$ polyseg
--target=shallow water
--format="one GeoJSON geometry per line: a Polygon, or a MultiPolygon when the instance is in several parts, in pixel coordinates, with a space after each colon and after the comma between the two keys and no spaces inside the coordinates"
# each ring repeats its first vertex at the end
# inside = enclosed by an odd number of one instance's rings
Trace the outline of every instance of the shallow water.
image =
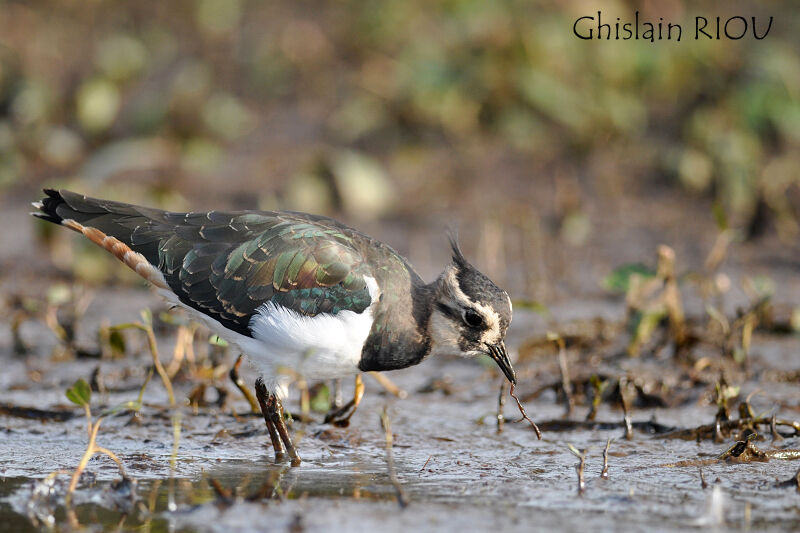
{"type": "MultiPolygon", "coordinates": [[[[701,468],[709,487],[702,488],[699,466],[669,467],[670,462],[712,459],[733,444],[667,439],[636,430],[632,441],[624,440],[623,428],[545,432],[541,442],[525,423],[515,423],[517,413],[510,398],[504,409],[509,420],[502,435],[496,433],[495,416],[499,379],[495,371],[464,360],[430,360],[420,366],[388,375],[410,395],[403,401],[388,395],[368,376],[366,399],[346,430],[315,423],[292,423],[304,464],[297,469],[273,464],[262,420],[254,415],[233,416],[230,410],[181,408],[181,440],[171,483],[172,418],[161,383],[155,380],[149,385],[138,423],[128,414],[105,419],[97,442],[119,454],[136,486],[138,501],[127,516],[115,508],[132,504],[129,496],[109,490],[118,475],[115,465],[103,457],[92,460],[75,496],[78,520],[83,524],[177,531],[329,530],[333,527],[349,531],[478,530],[519,527],[557,527],[562,530],[681,530],[712,527],[729,530],[790,530],[800,528],[797,490],[776,485],[797,473],[800,461],[775,460],[746,464],[713,463],[701,468]],[[411,504],[402,510],[388,474],[384,435],[379,422],[379,411],[387,405],[394,435],[393,453],[398,479],[411,504]],[[587,450],[584,493],[577,492],[576,458],[566,444],[587,450]],[[445,379],[448,391],[419,392],[433,377],[445,379]],[[232,492],[230,502],[219,499],[209,484],[212,478],[232,492]],[[609,477],[601,480],[602,450],[610,438],[609,477]],[[256,501],[247,500],[270,480],[277,488],[256,501]],[[176,511],[166,510],[172,485],[176,511]]],[[[32,529],[53,511],[56,523],[64,524],[65,515],[60,503],[69,475],[57,476],[50,503],[31,504],[33,491],[48,487],[42,480],[57,470],[73,471],[86,444],[86,423],[79,410],[71,420],[45,422],[9,416],[0,417],[0,521],[6,530],[32,529]]],[[[88,375],[98,361],[79,360],[54,364],[43,356],[33,356],[25,363],[18,361],[5,367],[3,402],[55,410],[66,403],[62,392],[78,377],[88,375]],[[25,378],[32,368],[41,373],[37,384],[25,378]]],[[[95,402],[110,405],[135,398],[144,376],[145,359],[101,363],[101,370],[120,391],[101,395],[95,402]]],[[[713,421],[715,407],[698,402],[673,408],[634,409],[633,422],[656,421],[666,426],[692,427],[713,421]]],[[[778,410],[786,418],[797,418],[799,407],[794,384],[773,384],[767,393],[753,397],[755,411],[778,410]]],[[[790,366],[797,339],[758,337],[752,351],[778,367],[790,366]]],[[[525,403],[529,413],[537,422],[559,419],[565,411],[551,392],[525,403]]],[[[541,384],[531,377],[531,364],[520,366],[520,396],[541,384]]],[[[516,344],[538,319],[520,315],[510,341],[516,344]]],[[[761,449],[800,448],[800,439],[792,437],[773,443],[768,439],[757,443],[761,449]]],[[[600,407],[596,420],[620,424],[623,413],[606,405],[600,407]]],[[[231,387],[234,410],[244,414],[248,408],[231,387]]],[[[582,420],[588,409],[579,406],[570,418],[582,420]]],[[[178,398],[187,396],[189,384],[178,385],[178,398]]],[[[752,380],[745,383],[748,390],[764,385],[752,380]]]]}
{"type": "MultiPolygon", "coordinates": [[[[119,475],[115,464],[102,457],[91,461],[75,495],[78,521],[99,530],[115,528],[160,531],[430,531],[492,531],[525,527],[571,531],[800,530],[800,497],[794,487],[779,486],[800,470],[800,461],[773,460],[746,464],[719,462],[702,466],[669,467],[671,462],[713,459],[734,443],[730,438],[721,443],[677,440],[635,429],[632,441],[625,440],[620,409],[603,403],[596,418],[612,429],[546,430],[540,442],[526,424],[513,422],[518,415],[511,399],[507,399],[505,432],[497,435],[495,423],[499,377],[496,369],[457,359],[441,359],[387,375],[410,394],[403,401],[389,395],[368,376],[366,397],[348,429],[338,429],[316,422],[291,425],[304,462],[298,469],[273,464],[262,419],[245,414],[249,407],[223,376],[216,380],[231,393],[225,409],[180,407],[181,435],[174,473],[170,467],[173,438],[172,416],[162,384],[156,378],[149,384],[138,420],[126,414],[104,420],[97,442],[120,455],[138,495],[127,515],[119,510],[131,505],[130,493],[110,490],[119,475]],[[393,456],[399,481],[411,504],[402,510],[389,477],[379,411],[387,405],[394,435],[393,456]],[[566,445],[587,450],[584,493],[578,493],[575,457],[566,445]],[[235,493],[229,502],[218,498],[210,484],[212,479],[235,493]],[[601,479],[602,453],[608,439],[612,439],[607,479],[601,479]],[[266,482],[277,481],[276,490],[255,501],[248,501],[266,482]],[[434,378],[445,381],[444,389],[421,392],[434,378]],[[173,492],[176,511],[167,510],[173,492]],[[708,487],[701,486],[701,469],[708,487]]],[[[63,392],[78,378],[87,379],[98,364],[110,393],[94,395],[93,410],[135,399],[145,377],[150,358],[140,337],[128,335],[129,355],[118,362],[83,359],[55,363],[50,357],[59,342],[39,319],[24,322],[21,332],[32,353],[25,357],[13,355],[9,328],[0,326],[0,404],[67,411],[73,418],[59,422],[0,415],[0,531],[34,530],[52,514],[57,528],[67,529],[62,500],[69,477],[86,447],[86,424],[80,409],[68,404],[63,392]],[[63,470],[52,487],[44,481],[51,473],[63,470]]],[[[512,352],[531,336],[581,320],[621,321],[625,302],[598,290],[597,281],[624,257],[639,260],[657,245],[651,238],[632,240],[615,229],[580,253],[561,249],[559,274],[575,299],[550,302],[551,318],[516,309],[508,344],[512,352]]],[[[756,333],[751,351],[751,371],[729,377],[745,396],[758,389],[751,402],[756,413],[773,413],[793,421],[800,417],[797,381],[781,381],[768,373],[799,370],[800,338],[756,333]]],[[[164,308],[148,291],[123,288],[97,290],[76,335],[79,346],[95,346],[97,327],[103,321],[114,324],[138,320],[142,307],[164,308]]],[[[31,228],[24,226],[1,251],[8,271],[0,280],[0,294],[45,292],[40,280],[56,276],[29,248],[31,228]]],[[[631,414],[634,422],[656,421],[665,426],[688,429],[713,422],[716,409],[706,389],[671,407],[636,407],[631,414]]],[[[754,247],[727,269],[736,288],[742,273],[766,270],[775,274],[776,303],[796,305],[800,294],[795,262],[775,260],[754,247]]],[[[675,362],[664,356],[576,363],[578,349],[570,352],[572,379],[592,373],[669,376],[675,362]]],[[[558,379],[556,359],[549,353],[517,364],[522,399],[558,379]]],[[[524,403],[529,414],[536,422],[560,421],[565,409],[555,392],[548,390],[524,403]]],[[[768,435],[756,444],[763,450],[800,447],[797,436],[772,443],[768,435]]],[[[175,340],[164,330],[158,333],[163,360],[167,360],[175,340]]],[[[687,290],[687,315],[703,315],[701,302],[687,290]]],[[[740,290],[726,301],[728,315],[746,299],[740,290]]],[[[176,382],[176,398],[186,398],[194,384],[176,382]]],[[[588,407],[579,406],[569,419],[584,420],[588,407]]],[[[698,236],[691,216],[684,235],[698,236]]],[[[579,349],[590,356],[600,349],[592,345],[579,349]]],[[[0,214],[13,222],[27,214],[0,214]]],[[[702,265],[701,255],[684,259],[702,265]]],[[[421,265],[426,273],[434,272],[432,265],[421,265]]],[[[296,396],[288,408],[298,411],[296,396]]],[[[247,383],[256,377],[244,371],[247,383]]]]}

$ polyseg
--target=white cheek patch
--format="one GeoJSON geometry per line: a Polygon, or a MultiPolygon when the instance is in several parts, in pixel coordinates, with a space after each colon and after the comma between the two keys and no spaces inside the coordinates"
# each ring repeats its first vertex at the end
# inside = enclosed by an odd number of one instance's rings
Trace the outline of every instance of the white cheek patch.
{"type": "Polygon", "coordinates": [[[502,334],[499,330],[485,330],[481,336],[481,342],[485,344],[494,345],[499,344],[504,338],[502,334]]]}
{"type": "Polygon", "coordinates": [[[490,306],[476,302],[469,298],[461,289],[457,280],[455,268],[449,268],[445,275],[445,285],[449,291],[452,298],[464,307],[471,307],[481,314],[486,323],[486,329],[481,336],[481,341],[488,344],[497,344],[504,339],[500,326],[500,318],[496,311],[490,306]]]}

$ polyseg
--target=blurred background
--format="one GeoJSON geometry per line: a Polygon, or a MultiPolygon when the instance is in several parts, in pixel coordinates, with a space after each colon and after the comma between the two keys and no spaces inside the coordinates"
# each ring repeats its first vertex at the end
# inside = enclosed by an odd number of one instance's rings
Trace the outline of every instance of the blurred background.
{"type": "Polygon", "coordinates": [[[409,256],[428,280],[436,275],[447,257],[445,229],[458,227],[465,252],[514,296],[548,303],[602,292],[600,281],[614,266],[631,261],[655,262],[655,247],[663,242],[675,247],[681,269],[701,266],[721,230],[735,230],[736,260],[753,268],[797,274],[800,195],[800,15],[793,0],[762,2],[613,1],[431,0],[257,2],[253,0],[53,0],[0,2],[0,218],[4,230],[0,265],[6,285],[53,270],[96,284],[139,281],[88,243],[35,222],[25,214],[41,187],[65,187],[90,195],[181,210],[228,209],[293,209],[332,215],[375,235],[409,256]],[[582,41],[571,33],[576,17],[594,16],[601,5],[604,19],[659,19],[683,24],[682,41],[582,41]],[[698,16],[775,18],[764,40],[694,40],[693,21],[698,16]],[[48,243],[51,256],[43,262],[30,244],[32,238],[48,243]]]}
{"type": "MultiPolygon", "coordinates": [[[[86,446],[86,422],[59,406],[77,378],[89,381],[97,405],[146,399],[142,416],[109,417],[100,435],[141,481],[139,494],[165,508],[169,451],[177,464],[180,511],[152,530],[182,529],[180,519],[220,529],[252,523],[303,531],[296,505],[313,520],[386,526],[391,494],[382,460],[386,438],[375,417],[377,407],[394,404],[371,379],[351,434],[302,424],[303,477],[284,484],[263,465],[264,425],[256,418],[242,421],[248,405],[228,380],[235,350],[166,308],[137,275],[81,236],[28,215],[45,186],[176,211],[288,209],[331,215],[395,247],[432,281],[449,259],[446,229],[457,229],[465,256],[512,295],[515,317],[507,340],[520,380],[520,396],[546,433],[541,443],[513,428],[516,406],[507,401],[508,437],[495,437],[497,369],[487,357],[482,372],[444,358],[390,377],[412,395],[392,412],[400,477],[416,506],[392,523],[478,528],[484,523],[574,524],[582,531],[591,519],[622,529],[684,530],[701,526],[798,531],[797,466],[777,459],[746,469],[728,452],[756,449],[748,431],[773,426],[771,452],[796,453],[800,339],[800,12],[798,0],[0,0],[0,455],[0,523],[27,525],[8,502],[52,527],[59,485],[37,484],[26,497],[27,479],[74,467],[86,446]],[[661,19],[682,25],[682,41],[581,40],[572,33],[575,20],[600,11],[605,22],[661,19]],[[575,459],[564,444],[591,451],[586,475],[595,476],[606,437],[613,437],[610,481],[573,500],[575,459]],[[694,40],[696,17],[757,19],[763,39],[694,40]],[[652,439],[651,432],[711,423],[716,432],[693,430],[688,441],[652,439]],[[243,503],[251,479],[260,492],[287,495],[282,505],[243,503]],[[742,428],[740,446],[725,453],[720,428],[742,428]],[[152,348],[164,365],[143,396],[152,348]],[[222,520],[205,481],[239,487],[214,501],[222,520]],[[714,490],[702,491],[696,472],[705,464],[714,490]],[[692,459],[689,469],[663,468],[679,458],[692,459]],[[166,411],[170,378],[178,400],[166,411]],[[501,517],[487,502],[504,501],[501,517]]],[[[87,510],[84,522],[144,530],[116,514],[132,485],[105,491],[111,470],[101,470],[96,488],[113,507],[87,510]]],[[[336,390],[311,382],[286,408],[321,419],[336,390]]],[[[256,371],[243,368],[244,382],[253,383],[256,371]]]]}

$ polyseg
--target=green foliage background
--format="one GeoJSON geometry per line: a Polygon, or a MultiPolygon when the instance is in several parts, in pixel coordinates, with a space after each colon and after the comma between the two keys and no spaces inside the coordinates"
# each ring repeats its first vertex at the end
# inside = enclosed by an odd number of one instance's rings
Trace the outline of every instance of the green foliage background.
{"type": "MultiPolygon", "coordinates": [[[[84,1],[0,2],[0,188],[65,184],[99,196],[117,188],[115,195],[180,207],[197,204],[197,197],[240,207],[288,207],[371,218],[392,213],[419,216],[443,206],[522,213],[540,189],[556,180],[584,196],[661,186],[715,199],[731,223],[757,235],[759,218],[766,213],[781,238],[796,239],[800,173],[800,19],[794,2],[646,2],[429,0],[260,2],[252,0],[84,1]],[[681,22],[684,28],[682,42],[584,41],[572,35],[573,20],[601,9],[605,20],[630,19],[638,8],[643,19],[681,22]],[[694,16],[757,16],[761,25],[774,15],[773,27],[765,40],[693,40],[694,16]]],[[[565,199],[556,214],[566,221],[581,205],[565,199]]],[[[582,235],[580,219],[572,230],[582,235]]]]}

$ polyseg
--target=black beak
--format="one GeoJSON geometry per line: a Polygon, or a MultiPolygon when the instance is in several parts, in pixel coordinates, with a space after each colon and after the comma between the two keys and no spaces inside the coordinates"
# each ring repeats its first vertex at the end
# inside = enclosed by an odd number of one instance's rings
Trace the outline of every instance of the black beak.
{"type": "Polygon", "coordinates": [[[492,345],[487,345],[489,350],[489,354],[498,365],[504,374],[512,384],[516,384],[516,378],[515,373],[507,353],[506,348],[503,342],[498,343],[500,344],[492,345]]]}

